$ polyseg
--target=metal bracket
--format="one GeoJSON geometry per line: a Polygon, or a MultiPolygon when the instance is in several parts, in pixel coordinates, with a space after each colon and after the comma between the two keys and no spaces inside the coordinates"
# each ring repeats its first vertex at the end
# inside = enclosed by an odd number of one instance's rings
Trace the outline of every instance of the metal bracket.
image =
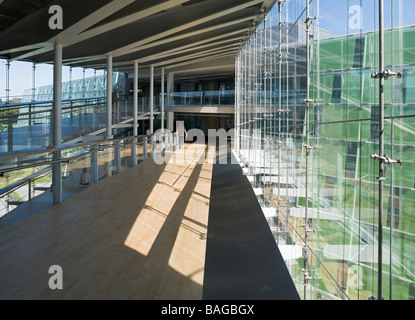
{"type": "MultiPolygon", "coordinates": [[[[385,153],[383,157],[382,157],[376,154],[373,154],[369,157],[373,160],[378,160],[381,162],[386,165],[391,165],[396,164],[399,166],[403,165],[402,164],[402,160],[400,159],[398,159],[394,160],[389,158],[385,153]]],[[[384,181],[386,180],[387,172],[387,167],[385,166],[384,170],[382,169],[380,173],[381,174],[383,174],[383,176],[380,176],[376,178],[380,181],[384,181]]]]}
{"type": "Polygon", "coordinates": [[[391,164],[396,164],[399,166],[401,166],[403,162],[401,161],[403,160],[399,159],[394,160],[390,158],[385,154],[383,155],[385,156],[380,156],[376,154],[371,154],[370,158],[373,160],[378,160],[386,164],[393,165],[391,164]]]}
{"type": "Polygon", "coordinates": [[[402,70],[401,70],[397,72],[392,72],[391,70],[387,70],[383,72],[379,72],[371,74],[371,78],[374,79],[378,79],[383,78],[386,80],[390,77],[396,76],[398,78],[396,79],[401,79],[403,75],[403,74],[402,70]]]}
{"type": "Polygon", "coordinates": [[[301,269],[301,270],[304,274],[304,279],[305,281],[304,286],[309,285],[305,282],[312,280],[315,280],[316,278],[309,275],[309,271],[304,269],[301,269]]]}
{"type": "Polygon", "coordinates": [[[286,230],[281,229],[283,228],[277,227],[275,231],[277,234],[282,234],[284,233],[289,234],[289,232],[290,231],[286,230]]]}
{"type": "Polygon", "coordinates": [[[307,24],[313,21],[314,20],[316,20],[316,17],[307,17],[304,22],[305,23],[307,24]]]}
{"type": "Polygon", "coordinates": [[[305,98],[304,103],[314,103],[318,101],[314,99],[313,99],[306,99],[305,98]]]}
{"type": "Polygon", "coordinates": [[[302,146],[308,150],[315,150],[316,148],[317,147],[313,146],[310,145],[305,144],[302,146]]]}

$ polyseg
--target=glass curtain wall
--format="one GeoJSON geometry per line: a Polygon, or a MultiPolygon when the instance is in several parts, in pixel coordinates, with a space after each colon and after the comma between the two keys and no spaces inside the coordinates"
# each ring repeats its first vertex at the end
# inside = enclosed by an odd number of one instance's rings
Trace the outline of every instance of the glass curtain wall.
{"type": "Polygon", "coordinates": [[[392,76],[385,80],[384,93],[384,153],[391,159],[402,159],[402,165],[387,165],[383,176],[379,177],[379,161],[372,159],[371,155],[379,152],[379,81],[371,76],[379,70],[379,0],[311,0],[307,11],[307,0],[286,0],[276,2],[261,24],[236,57],[236,137],[235,152],[258,197],[280,250],[303,299],[379,299],[378,292],[380,269],[382,295],[384,299],[415,299],[415,15],[415,2],[411,0],[384,0],[384,56],[386,70],[402,71],[402,77],[392,76]],[[379,205],[383,206],[382,227],[379,231],[379,205]],[[379,178],[383,181],[383,199],[379,199],[379,178]]]}

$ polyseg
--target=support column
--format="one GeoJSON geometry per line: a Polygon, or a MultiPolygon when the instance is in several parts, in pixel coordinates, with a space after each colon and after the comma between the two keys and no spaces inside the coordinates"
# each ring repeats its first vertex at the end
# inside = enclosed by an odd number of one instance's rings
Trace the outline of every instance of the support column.
{"type": "MultiPolygon", "coordinates": [[[[69,91],[69,99],[72,99],[73,97],[73,84],[72,80],[73,68],[74,67],[70,66],[69,71],[69,80],[70,84],[69,91]]],[[[72,110],[71,113],[71,117],[73,113],[73,112],[72,110]]],[[[72,102],[71,105],[72,107],[72,102]]]]}
{"type": "MultiPolygon", "coordinates": [[[[34,102],[36,101],[36,62],[33,62],[32,69],[32,97],[31,101],[34,102]]],[[[28,124],[30,128],[32,125],[32,106],[33,105],[29,104],[29,119],[28,124]]]]}
{"type": "Polygon", "coordinates": [[[93,146],[94,150],[91,156],[91,182],[94,183],[98,182],[99,178],[98,167],[98,148],[97,146],[93,146]]]}
{"type": "MultiPolygon", "coordinates": [[[[174,91],[174,74],[173,72],[169,72],[167,75],[167,105],[170,106],[174,103],[173,102],[171,96],[171,95],[174,91]]],[[[172,133],[174,129],[174,112],[168,112],[167,115],[167,127],[172,133]]]]}
{"type": "MultiPolygon", "coordinates": [[[[33,102],[36,101],[36,64],[37,63],[33,62],[32,69],[32,100],[33,102]]],[[[28,124],[31,125],[31,124],[32,123],[28,124]]],[[[30,115],[29,117],[31,117],[30,115]]]]}
{"type": "Polygon", "coordinates": [[[312,232],[311,225],[311,221],[308,217],[308,208],[309,184],[308,171],[310,167],[309,165],[310,161],[309,160],[311,155],[310,151],[314,149],[314,147],[310,146],[309,115],[310,104],[315,101],[310,100],[310,29],[310,25],[313,19],[310,15],[309,2],[308,0],[306,2],[306,18],[305,22],[306,26],[305,33],[306,31],[306,77],[307,81],[306,88],[306,97],[305,101],[306,107],[306,145],[303,147],[306,149],[305,164],[306,168],[305,181],[305,206],[304,229],[303,265],[304,281],[304,300],[307,300],[307,288],[310,280],[314,278],[310,275],[308,267],[309,262],[308,261],[309,253],[308,244],[308,234],[312,232]]]}
{"type": "MultiPolygon", "coordinates": [[[[62,45],[58,43],[55,43],[54,48],[54,65],[53,72],[54,70],[53,85],[53,99],[52,122],[52,146],[54,147],[59,146],[62,142],[62,45]]],[[[62,202],[62,164],[60,163],[54,163],[52,169],[52,182],[53,204],[56,205],[62,202]]],[[[53,152],[53,157],[55,161],[61,159],[61,151],[53,152]]]]}
{"type": "Polygon", "coordinates": [[[112,56],[108,54],[107,59],[107,109],[107,113],[106,118],[107,116],[106,135],[106,139],[111,139],[113,138],[112,133],[112,56]]]}
{"type": "MultiPolygon", "coordinates": [[[[10,85],[10,68],[11,64],[9,60],[7,60],[6,67],[6,87],[5,92],[6,90],[6,103],[9,104],[10,102],[10,90],[11,92],[10,85]]],[[[8,125],[8,152],[12,152],[13,150],[13,118],[9,117],[7,121],[8,125]]],[[[11,114],[10,109],[11,108],[8,108],[8,112],[9,116],[11,114]]]]}
{"type": "Polygon", "coordinates": [[[151,65],[150,70],[150,129],[152,135],[154,132],[154,67],[155,66],[151,65]]]}
{"type": "Polygon", "coordinates": [[[82,98],[85,98],[86,96],[86,71],[84,67],[83,69],[83,80],[82,84],[83,82],[82,93],[82,98]]]}
{"type": "MultiPolygon", "coordinates": [[[[384,4],[383,0],[379,0],[379,72],[382,76],[379,79],[379,155],[384,156],[384,87],[385,79],[383,74],[385,69],[384,60],[384,4]]],[[[382,294],[382,275],[383,271],[382,267],[383,261],[382,255],[383,239],[383,191],[385,170],[386,170],[384,161],[379,161],[379,172],[378,199],[379,203],[378,208],[378,300],[383,299],[382,294]]],[[[393,224],[392,220],[391,224],[393,224]]]]}
{"type": "Polygon", "coordinates": [[[164,122],[165,116],[164,112],[165,104],[164,96],[165,92],[165,71],[164,66],[161,70],[161,129],[164,133],[164,122]]]}
{"type": "MultiPolygon", "coordinates": [[[[150,130],[151,134],[154,134],[154,67],[155,66],[151,65],[150,70],[150,130]]],[[[151,151],[153,158],[156,152],[155,147],[155,143],[154,136],[150,138],[152,150],[151,151]]]]}
{"type": "MultiPolygon", "coordinates": [[[[134,62],[134,69],[133,90],[133,136],[137,136],[138,134],[138,81],[138,62],[134,62]]],[[[134,139],[133,141],[131,157],[132,157],[132,166],[136,166],[137,164],[137,139],[134,139]]]]}

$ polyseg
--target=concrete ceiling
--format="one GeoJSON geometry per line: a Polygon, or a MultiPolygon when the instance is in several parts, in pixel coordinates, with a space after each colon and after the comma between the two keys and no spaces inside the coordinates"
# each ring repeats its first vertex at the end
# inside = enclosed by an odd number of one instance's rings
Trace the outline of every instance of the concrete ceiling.
{"type": "Polygon", "coordinates": [[[138,61],[141,70],[153,65],[157,68],[164,67],[168,71],[191,75],[233,72],[234,66],[234,57],[244,42],[262,20],[265,14],[277,0],[105,0],[57,0],[53,1],[43,0],[0,0],[0,58],[12,60],[36,61],[38,63],[51,63],[53,59],[53,46],[56,41],[63,44],[63,64],[78,67],[102,69],[106,68],[106,55],[112,55],[114,71],[132,72],[133,62],[138,61]],[[59,5],[63,12],[63,29],[53,30],[49,28],[49,20],[53,15],[48,12],[51,5],[59,5]]]}

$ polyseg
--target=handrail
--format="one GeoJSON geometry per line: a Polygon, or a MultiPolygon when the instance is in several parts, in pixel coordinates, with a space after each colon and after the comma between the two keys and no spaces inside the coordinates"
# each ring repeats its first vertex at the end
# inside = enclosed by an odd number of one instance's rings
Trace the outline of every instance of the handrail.
{"type": "MultiPolygon", "coordinates": [[[[47,110],[43,110],[33,111],[22,113],[7,115],[1,115],[0,118],[10,118],[19,117],[27,115],[42,114],[46,112],[51,112],[52,110],[53,109],[49,109],[47,110]]],[[[92,106],[96,106],[97,105],[92,103],[90,104],[86,104],[74,106],[70,106],[62,107],[62,111],[71,109],[75,109],[84,108],[92,106]]],[[[46,106],[49,107],[51,106],[46,106]]]]}
{"type": "MultiPolygon", "coordinates": [[[[125,137],[121,138],[109,139],[100,140],[89,142],[70,144],[64,145],[60,145],[53,147],[45,147],[33,149],[16,151],[10,152],[6,152],[0,153],[0,162],[7,159],[19,157],[28,156],[39,154],[49,153],[62,151],[70,149],[79,148],[98,145],[108,143],[121,142],[119,141],[139,139],[147,137],[148,138],[153,135],[140,135],[138,136],[125,137]]],[[[4,169],[0,169],[0,173],[5,172],[4,169]]],[[[60,161],[66,161],[64,158],[60,161]]],[[[134,143],[135,144],[139,144],[142,142],[134,143]]],[[[31,166],[39,166],[38,164],[31,166]]]]}
{"type": "MultiPolygon", "coordinates": [[[[2,104],[1,103],[0,108],[5,107],[25,106],[29,105],[44,104],[49,104],[53,103],[53,100],[47,100],[43,101],[35,101],[25,102],[6,104],[2,104]]],[[[102,99],[107,97],[105,96],[102,96],[98,97],[87,97],[83,98],[67,99],[62,99],[62,102],[69,102],[86,100],[97,99],[102,99]]]]}
{"type": "Polygon", "coordinates": [[[33,180],[35,180],[46,175],[52,170],[51,166],[48,167],[43,169],[30,175],[19,180],[7,186],[0,189],[0,197],[3,197],[3,195],[8,194],[33,180]]]}
{"type": "MultiPolygon", "coordinates": [[[[0,190],[0,197],[11,192],[16,189],[26,184],[35,178],[38,178],[46,174],[53,168],[49,165],[56,163],[68,163],[77,159],[84,157],[97,151],[97,149],[93,149],[77,154],[77,155],[55,160],[43,160],[43,161],[26,165],[22,165],[15,167],[0,169],[0,173],[4,173],[42,166],[49,166],[43,169],[1,189],[0,190]]],[[[93,142],[73,144],[62,146],[43,148],[40,150],[32,150],[21,152],[17,151],[6,155],[0,155],[0,161],[12,157],[19,157],[43,153],[48,153],[61,151],[71,149],[91,146],[108,143],[113,143],[128,140],[134,140],[143,138],[142,141],[132,142],[128,145],[138,145],[143,144],[146,140],[143,139],[153,136],[154,135],[141,135],[137,136],[120,138],[103,140],[93,142]]],[[[114,145],[110,146],[100,146],[99,149],[114,148],[123,146],[121,145],[114,145]]]]}

